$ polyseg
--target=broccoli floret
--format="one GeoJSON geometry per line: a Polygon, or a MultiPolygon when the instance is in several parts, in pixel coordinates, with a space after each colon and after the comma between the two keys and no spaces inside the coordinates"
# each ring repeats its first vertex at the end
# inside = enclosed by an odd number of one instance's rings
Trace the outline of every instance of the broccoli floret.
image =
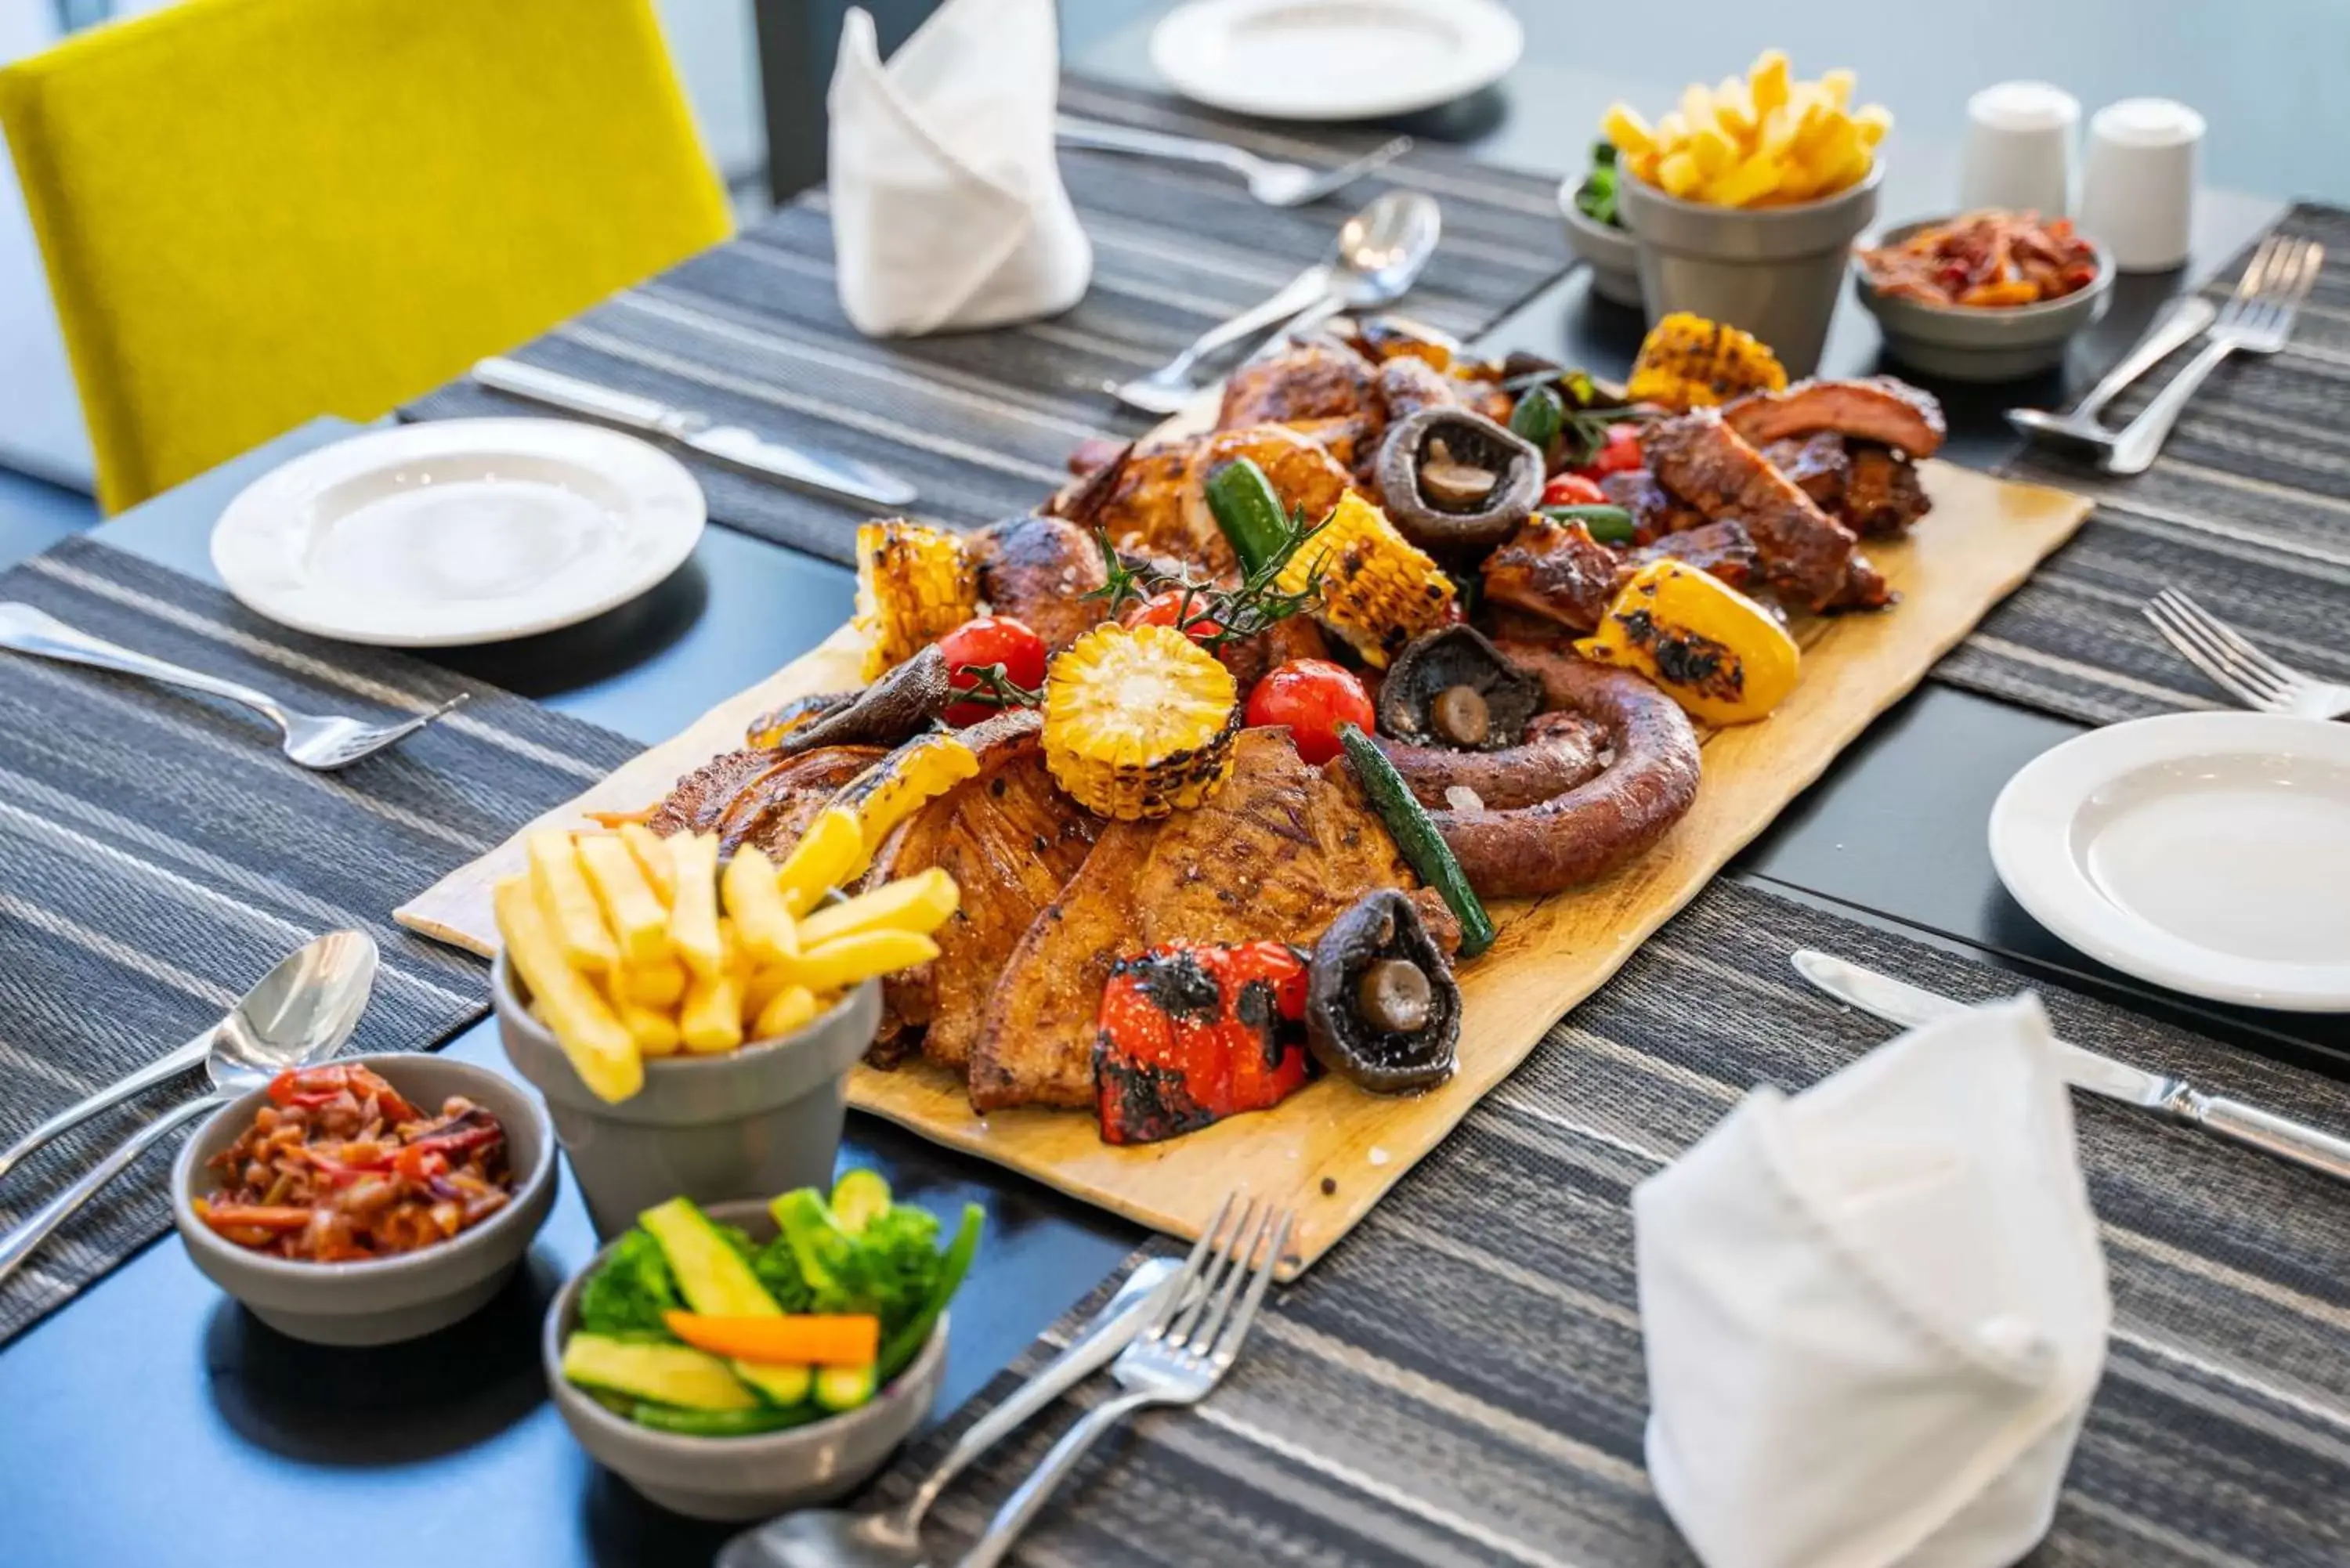
{"type": "Polygon", "coordinates": [[[581,1291],[578,1325],[588,1332],[623,1337],[671,1339],[661,1314],[682,1306],[673,1279],[658,1242],[646,1231],[633,1229],[621,1238],[607,1263],[588,1278],[581,1291]]]}
{"type": "Polygon", "coordinates": [[[752,1254],[750,1260],[754,1273],[782,1310],[787,1314],[816,1311],[815,1294],[804,1279],[788,1239],[779,1235],[752,1254]]]}
{"type": "Polygon", "coordinates": [[[938,1251],[939,1221],[927,1209],[894,1205],[889,1211],[871,1220],[858,1234],[840,1237],[841,1244],[827,1249],[827,1262],[833,1281],[815,1293],[817,1311],[875,1314],[886,1336],[920,1312],[937,1282],[941,1259],[938,1251]]]}

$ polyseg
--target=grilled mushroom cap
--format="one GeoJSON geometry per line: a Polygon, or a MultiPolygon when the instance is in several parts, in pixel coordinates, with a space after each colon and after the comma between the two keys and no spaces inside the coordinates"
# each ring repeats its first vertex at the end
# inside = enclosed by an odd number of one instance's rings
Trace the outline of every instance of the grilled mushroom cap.
{"type": "Polygon", "coordinates": [[[1378,455],[1376,478],[1387,515],[1409,539],[1430,550],[1458,555],[1489,549],[1502,543],[1537,505],[1544,475],[1544,458],[1533,445],[1488,418],[1461,408],[1431,406],[1392,424],[1378,455]]]}
{"type": "Polygon", "coordinates": [[[1409,895],[1384,888],[1366,894],[1336,919],[1315,946],[1308,965],[1305,1012],[1308,1048],[1326,1069],[1375,1093],[1397,1093],[1430,1087],[1449,1078],[1455,1069],[1461,999],[1446,960],[1428,932],[1409,895]]]}
{"type": "MultiPolygon", "coordinates": [[[[774,742],[777,750],[792,755],[821,746],[859,744],[894,746],[910,739],[947,708],[953,694],[944,654],[934,643],[893,669],[821,719],[789,728],[774,742]]],[[[756,737],[775,715],[754,722],[752,732],[756,737]]]]}
{"type": "Polygon", "coordinates": [[[1378,729],[1388,736],[1415,744],[1482,751],[1498,750],[1522,742],[1529,723],[1544,705],[1540,679],[1508,659],[1483,634],[1461,623],[1422,635],[1404,647],[1381,683],[1378,703],[1378,729]]]}

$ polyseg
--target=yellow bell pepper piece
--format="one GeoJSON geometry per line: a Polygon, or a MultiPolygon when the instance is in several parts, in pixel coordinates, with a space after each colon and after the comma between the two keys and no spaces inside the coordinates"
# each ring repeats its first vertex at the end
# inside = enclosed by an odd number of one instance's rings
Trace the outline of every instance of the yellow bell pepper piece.
{"type": "Polygon", "coordinates": [[[1645,566],[1620,591],[1596,632],[1575,644],[1577,652],[1591,659],[1638,670],[1655,681],[1699,722],[1719,726],[1752,722],[1768,715],[1795,686],[1800,664],[1799,647],[1766,609],[1721,580],[1681,561],[1667,558],[1645,566]]]}

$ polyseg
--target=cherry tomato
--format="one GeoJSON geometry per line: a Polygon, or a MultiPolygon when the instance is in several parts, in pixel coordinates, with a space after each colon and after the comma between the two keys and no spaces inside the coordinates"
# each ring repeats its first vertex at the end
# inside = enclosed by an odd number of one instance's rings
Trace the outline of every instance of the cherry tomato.
{"type": "Polygon", "coordinates": [[[1608,499],[1595,481],[1580,473],[1570,472],[1555,475],[1545,483],[1539,503],[1544,506],[1566,506],[1607,504],[1608,499]]]}
{"type": "Polygon", "coordinates": [[[1595,480],[1613,473],[1635,471],[1645,465],[1639,425],[1629,421],[1621,421],[1609,425],[1603,445],[1591,462],[1575,471],[1578,474],[1595,480]]]}
{"type": "MultiPolygon", "coordinates": [[[[973,670],[1003,664],[1007,680],[1031,691],[1041,686],[1045,677],[1046,649],[1040,636],[1018,619],[1002,617],[978,617],[962,624],[941,638],[939,645],[949,668],[951,684],[957,690],[970,691],[980,684],[973,670]]],[[[982,722],[1001,710],[984,702],[958,702],[949,707],[941,717],[951,726],[960,728],[982,722]]]]}
{"type": "MultiPolygon", "coordinates": [[[[1174,628],[1184,612],[1185,590],[1169,589],[1159,593],[1142,604],[1130,607],[1121,618],[1121,624],[1128,628],[1150,625],[1174,628]]],[[[1191,607],[1194,618],[1184,630],[1196,642],[1215,635],[1223,628],[1214,619],[1199,617],[1198,613],[1201,607],[1198,596],[1192,595],[1191,607]]]]}
{"type": "Polygon", "coordinates": [[[1251,726],[1287,726],[1301,759],[1317,766],[1341,752],[1338,725],[1350,722],[1367,732],[1375,729],[1375,712],[1364,687],[1354,674],[1327,659],[1300,659],[1282,664],[1263,677],[1252,691],[1245,710],[1245,722],[1251,726]]]}

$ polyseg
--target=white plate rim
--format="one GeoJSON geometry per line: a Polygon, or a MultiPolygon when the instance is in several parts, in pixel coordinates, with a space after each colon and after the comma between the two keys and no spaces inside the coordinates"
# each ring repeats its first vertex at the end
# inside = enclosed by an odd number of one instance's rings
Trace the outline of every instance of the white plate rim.
{"type": "Polygon", "coordinates": [[[2303,755],[2350,767],[2350,727],[2285,716],[2231,711],[2168,714],[2105,726],[2062,743],[2025,765],[2005,784],[1991,810],[1989,848],[2000,880],[2028,913],[2069,944],[2123,972],[2205,999],[2292,1012],[2350,1012],[2350,961],[2314,964],[2241,959],[2214,952],[2113,905],[2089,881],[2074,859],[2069,840],[2073,823],[2092,793],[2120,775],[2159,763],[2216,754],[2303,755]]]}
{"type": "Polygon", "coordinates": [[[422,421],[371,430],[296,456],[251,483],[224,507],[210,536],[212,566],[232,596],[255,614],[300,632],[366,646],[416,648],[474,646],[511,640],[574,625],[632,601],[670,576],[692,555],[707,522],[706,498],[691,472],[673,456],[649,442],[605,426],[559,419],[509,417],[422,421]],[[499,600],[485,601],[477,621],[421,634],[307,611],[256,577],[253,542],[281,514],[320,490],[381,466],[494,450],[520,452],[598,470],[630,495],[637,514],[665,532],[660,545],[598,592],[550,602],[532,614],[498,613],[499,600]]]}
{"type": "Polygon", "coordinates": [[[1254,16],[1273,11],[1313,9],[1313,0],[1189,0],[1160,18],[1150,36],[1149,53],[1153,67],[1168,85],[1183,97],[1212,108],[1269,119],[1310,123],[1336,123],[1411,112],[1447,103],[1500,80],[1523,57],[1523,25],[1495,0],[1378,0],[1395,9],[1419,12],[1459,29],[1464,37],[1463,66],[1447,75],[1393,84],[1365,82],[1359,97],[1301,109],[1290,100],[1233,90],[1216,78],[1204,41],[1254,16]]]}

